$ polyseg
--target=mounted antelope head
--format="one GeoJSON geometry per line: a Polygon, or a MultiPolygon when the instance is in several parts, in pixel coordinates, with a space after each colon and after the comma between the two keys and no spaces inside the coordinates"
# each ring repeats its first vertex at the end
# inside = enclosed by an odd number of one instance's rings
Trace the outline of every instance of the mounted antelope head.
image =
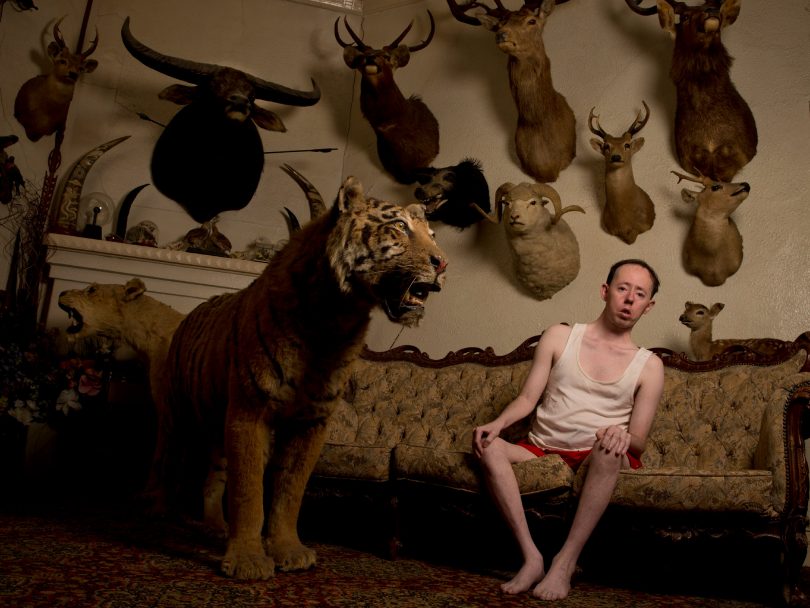
{"type": "Polygon", "coordinates": [[[339,32],[339,17],[334,23],[334,36],[343,49],[343,57],[347,66],[361,74],[360,106],[362,113],[376,134],[378,156],[383,167],[399,182],[409,184],[416,180],[415,171],[429,166],[439,152],[439,128],[437,120],[426,105],[416,95],[406,99],[394,81],[394,70],[409,64],[411,54],[426,48],[431,41],[435,32],[435,23],[432,14],[429,10],[430,32],[423,42],[410,46],[401,43],[412,27],[413,21],[389,44],[378,50],[367,45],[352,29],[344,16],[344,25],[354,43],[343,42],[339,32]]]}
{"type": "Polygon", "coordinates": [[[296,91],[229,67],[192,61],[162,54],[146,46],[131,34],[128,16],[122,27],[121,34],[124,45],[133,57],[148,67],[174,78],[190,83],[195,86],[172,85],[160,92],[159,97],[184,106],[169,122],[156,143],[151,160],[151,171],[154,184],[161,193],[179,203],[199,224],[209,221],[223,211],[241,209],[249,203],[257,187],[264,165],[264,149],[256,125],[266,130],[285,131],[285,126],[276,114],[255,104],[259,99],[294,106],[311,106],[320,99],[320,90],[312,80],[313,91],[296,91]]]}
{"type": "Polygon", "coordinates": [[[568,166],[576,155],[575,116],[565,98],[553,88],[549,58],[546,54],[543,39],[543,33],[548,17],[556,5],[568,0],[527,1],[518,11],[507,10],[500,0],[495,0],[495,8],[476,1],[460,5],[454,0],[447,0],[452,14],[458,20],[469,25],[483,25],[495,33],[497,47],[508,55],[508,73],[511,92],[517,108],[518,122],[515,134],[516,153],[523,171],[540,182],[554,182],[562,170],[568,166]],[[469,15],[470,11],[477,11],[475,16],[469,15]]]}
{"type": "Polygon", "coordinates": [[[695,177],[672,171],[679,178],[679,182],[684,179],[701,184],[704,188],[700,191],[682,190],[683,201],[690,203],[697,203],[697,210],[684,244],[683,257],[684,265],[687,272],[699,277],[704,284],[711,286],[721,285],[740,268],[743,257],[743,247],[741,235],[735,223],[730,216],[747,197],[750,191],[749,183],[730,183],[722,182],[705,177],[695,177]]]}
{"type": "Polygon", "coordinates": [[[591,132],[599,137],[590,140],[592,147],[605,157],[605,204],[602,214],[602,225],[607,233],[616,236],[626,243],[630,244],[634,243],[638,235],[651,229],[655,218],[655,211],[653,203],[648,194],[635,183],[631,161],[632,157],[644,145],[644,137],[634,137],[647,123],[650,113],[646,102],[642,101],[644,109],[638,113],[634,121],[621,136],[613,136],[603,130],[599,123],[599,117],[594,114],[595,107],[591,109],[588,122],[591,132]]]}
{"type": "Polygon", "coordinates": [[[23,84],[17,94],[14,107],[14,115],[24,128],[27,137],[32,141],[38,141],[41,137],[53,134],[57,131],[64,131],[70,104],[72,100],[76,83],[81,74],[93,72],[98,66],[98,62],[88,57],[96,50],[98,43],[98,33],[84,52],[72,53],[64,41],[59,27],[64,18],[60,18],[54,25],[53,30],[54,41],[48,44],[47,52],[53,63],[53,69],[49,74],[36,76],[23,84]]]}
{"type": "Polygon", "coordinates": [[[674,132],[676,152],[681,167],[687,171],[723,181],[731,181],[738,171],[755,156],[758,140],[757,130],[752,112],[731,81],[730,70],[732,59],[721,40],[721,31],[735,22],[739,14],[741,0],[710,0],[699,6],[690,6],[683,2],[672,0],[658,0],[656,6],[641,9],[642,0],[624,0],[634,12],[644,15],[658,14],[660,26],[675,39],[675,43],[670,75],[676,87],[677,101],[674,132]]]}

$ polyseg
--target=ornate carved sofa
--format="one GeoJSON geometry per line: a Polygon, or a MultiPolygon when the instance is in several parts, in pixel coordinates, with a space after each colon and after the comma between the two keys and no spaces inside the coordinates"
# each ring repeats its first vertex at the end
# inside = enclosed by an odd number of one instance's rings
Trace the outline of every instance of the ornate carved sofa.
{"type": "MultiPolygon", "coordinates": [[[[730,536],[767,542],[778,552],[783,597],[788,601],[794,592],[807,548],[808,469],[803,442],[810,429],[810,335],[809,331],[792,342],[761,340],[765,354],[739,349],[700,363],[666,349],[654,349],[665,363],[665,389],[643,459],[643,469],[623,471],[604,521],[627,516],[618,528],[624,533],[641,532],[677,541],[730,536]]],[[[431,508],[477,518],[492,505],[482,488],[470,447],[473,427],[491,419],[514,398],[526,377],[538,335],[501,357],[490,349],[466,348],[436,360],[408,345],[383,352],[365,351],[352,374],[344,400],[330,421],[328,438],[309,487],[308,501],[336,489],[343,498],[363,486],[365,495],[382,497],[392,554],[400,547],[403,519],[432,517],[431,508]]],[[[544,526],[564,534],[582,479],[555,455],[514,466],[531,526],[544,526]]],[[[529,419],[509,430],[513,440],[525,432],[529,419]]]]}

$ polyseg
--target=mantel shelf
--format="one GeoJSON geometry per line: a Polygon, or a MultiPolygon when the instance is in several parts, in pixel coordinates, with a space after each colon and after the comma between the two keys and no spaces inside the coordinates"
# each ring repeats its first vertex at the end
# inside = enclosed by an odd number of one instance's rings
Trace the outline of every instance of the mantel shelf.
{"type": "Polygon", "coordinates": [[[53,326],[67,326],[68,318],[57,306],[58,295],[62,290],[82,288],[91,283],[103,283],[123,284],[133,277],[141,278],[146,285],[148,294],[185,313],[212,296],[239,290],[247,286],[267,267],[266,263],[108,241],[50,232],[45,239],[48,250],[48,273],[49,287],[44,309],[46,324],[53,326]]]}

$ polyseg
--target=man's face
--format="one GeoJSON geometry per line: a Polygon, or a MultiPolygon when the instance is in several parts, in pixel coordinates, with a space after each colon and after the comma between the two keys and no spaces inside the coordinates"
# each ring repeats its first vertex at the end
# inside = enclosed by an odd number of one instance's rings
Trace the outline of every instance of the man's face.
{"type": "Polygon", "coordinates": [[[607,318],[619,328],[632,328],[642,315],[647,313],[655,304],[651,297],[653,282],[651,275],[644,267],[634,264],[624,264],[617,269],[610,285],[604,283],[601,288],[601,295],[606,304],[607,318]]]}

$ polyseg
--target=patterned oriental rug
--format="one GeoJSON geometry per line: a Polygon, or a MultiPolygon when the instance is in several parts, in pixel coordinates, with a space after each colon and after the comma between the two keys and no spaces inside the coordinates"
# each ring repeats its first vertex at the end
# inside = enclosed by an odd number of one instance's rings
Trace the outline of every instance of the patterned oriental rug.
{"type": "MultiPolygon", "coordinates": [[[[94,607],[115,608],[174,607],[215,608],[271,607],[287,608],[320,607],[374,608],[378,607],[437,608],[537,606],[544,605],[527,595],[503,596],[498,585],[510,576],[509,572],[486,571],[427,562],[407,557],[392,561],[370,552],[328,544],[312,543],[318,552],[318,566],[306,572],[280,573],[267,582],[238,582],[217,574],[224,542],[205,534],[193,525],[143,518],[121,509],[43,507],[39,505],[0,510],[0,606],[20,608],[94,607]]],[[[586,608],[619,607],[651,608],[672,607],[759,608],[767,605],[763,599],[650,591],[610,586],[577,579],[569,597],[554,606],[586,608]]]]}

